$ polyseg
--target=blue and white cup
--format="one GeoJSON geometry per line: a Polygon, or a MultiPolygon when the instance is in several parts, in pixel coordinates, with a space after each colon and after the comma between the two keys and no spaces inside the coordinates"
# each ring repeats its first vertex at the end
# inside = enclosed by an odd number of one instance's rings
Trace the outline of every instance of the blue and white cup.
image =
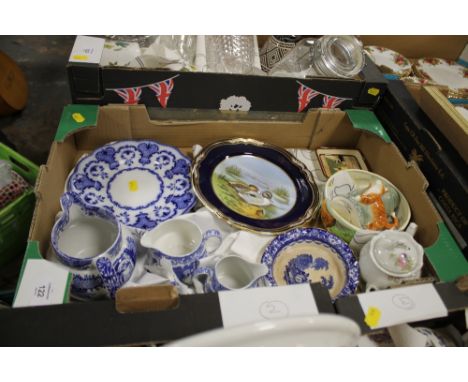
{"type": "Polygon", "coordinates": [[[228,290],[234,290],[245,289],[257,286],[260,279],[268,273],[268,267],[263,264],[253,263],[249,262],[238,256],[233,255],[229,255],[219,259],[212,267],[201,267],[195,270],[193,277],[193,282],[196,290],[200,292],[214,292],[228,290]]]}
{"type": "Polygon", "coordinates": [[[203,232],[198,225],[188,220],[181,218],[169,220],[159,224],[158,226],[144,234],[141,239],[141,245],[149,249],[152,262],[159,264],[162,258],[168,259],[171,263],[174,272],[179,279],[186,283],[190,283],[193,273],[198,266],[200,259],[213,252],[218,248],[222,241],[221,235],[220,231],[214,229],[203,232]],[[207,248],[208,241],[215,241],[214,245],[210,245],[208,251],[207,248]]]}

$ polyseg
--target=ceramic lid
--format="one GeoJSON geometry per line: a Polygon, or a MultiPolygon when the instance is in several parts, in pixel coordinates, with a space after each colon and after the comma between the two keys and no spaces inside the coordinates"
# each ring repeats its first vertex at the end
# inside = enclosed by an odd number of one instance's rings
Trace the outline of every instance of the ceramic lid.
{"type": "Polygon", "coordinates": [[[422,248],[409,234],[400,232],[385,232],[376,237],[373,245],[372,256],[376,264],[382,268],[385,271],[396,276],[402,276],[414,272],[422,267],[422,248]]]}

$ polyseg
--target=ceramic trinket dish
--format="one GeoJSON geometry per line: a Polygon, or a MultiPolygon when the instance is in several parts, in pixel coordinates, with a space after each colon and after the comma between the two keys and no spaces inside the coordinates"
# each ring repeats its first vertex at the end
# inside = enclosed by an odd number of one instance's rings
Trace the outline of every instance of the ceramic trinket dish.
{"type": "Polygon", "coordinates": [[[109,211],[124,225],[140,230],[150,229],[162,222],[189,211],[195,204],[195,196],[192,190],[190,175],[190,160],[176,148],[148,140],[127,140],[107,144],[79,160],[69,177],[66,184],[66,190],[75,193],[83,204],[103,208],[109,211]]]}
{"type": "Polygon", "coordinates": [[[410,76],[412,72],[412,68],[411,63],[408,59],[399,53],[390,49],[384,47],[378,46],[365,46],[364,48],[367,53],[374,62],[380,69],[384,74],[390,74],[395,75],[399,77],[403,77],[410,76]]]}
{"type": "Polygon", "coordinates": [[[405,281],[416,279],[420,277],[423,264],[424,251],[423,247],[416,242],[413,237],[415,230],[415,226],[412,222],[406,232],[394,231],[384,231],[373,237],[369,242],[365,244],[360,253],[359,264],[362,277],[367,283],[366,291],[381,289],[398,285],[405,281]]]}
{"type": "Polygon", "coordinates": [[[297,228],[279,235],[267,246],[260,261],[268,266],[269,272],[265,277],[268,284],[273,286],[305,283],[312,282],[321,282],[329,291],[331,298],[335,299],[352,294],[356,291],[359,280],[359,271],[358,264],[349,246],[338,237],[324,230],[316,228],[297,228]]]}
{"type": "MultiPolygon", "coordinates": [[[[341,237],[347,242],[358,241],[354,244],[364,244],[374,235],[383,230],[391,229],[398,230],[404,230],[409,223],[411,215],[409,205],[403,194],[392,184],[387,179],[365,170],[341,170],[329,178],[325,186],[324,195],[324,200],[322,201],[321,218],[324,225],[329,231],[341,237]]],[[[357,248],[352,246],[353,250],[357,248]]]]}
{"type": "Polygon", "coordinates": [[[452,60],[448,60],[440,58],[434,58],[420,58],[414,65],[415,72],[418,76],[435,83],[439,85],[447,86],[449,89],[448,97],[463,98],[468,98],[468,68],[465,67],[452,60]]]}
{"type": "Polygon", "coordinates": [[[72,274],[71,295],[80,299],[91,299],[107,295],[113,298],[117,289],[127,282],[131,276],[135,267],[137,252],[137,243],[134,234],[126,227],[117,221],[108,210],[97,207],[90,207],[82,205],[77,196],[71,193],[65,193],[61,198],[62,214],[53,227],[51,235],[51,243],[55,253],[61,263],[65,265],[72,274]]]}
{"type": "Polygon", "coordinates": [[[319,203],[319,194],[312,175],[300,161],[284,149],[255,140],[239,138],[217,142],[207,147],[195,158],[192,170],[192,180],[195,192],[204,205],[220,218],[238,228],[270,234],[281,232],[304,223],[315,216],[319,203]]]}

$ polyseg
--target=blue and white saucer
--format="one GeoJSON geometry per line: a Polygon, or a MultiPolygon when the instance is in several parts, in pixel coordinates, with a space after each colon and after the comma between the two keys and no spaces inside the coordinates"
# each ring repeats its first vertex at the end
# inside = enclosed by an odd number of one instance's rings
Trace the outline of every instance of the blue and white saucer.
{"type": "Polygon", "coordinates": [[[359,280],[359,272],[358,263],[348,245],[338,237],[326,231],[315,228],[297,228],[279,235],[269,244],[262,255],[261,262],[268,266],[269,271],[265,278],[271,286],[306,283],[311,282],[320,282],[328,289],[332,300],[355,293],[359,280]]]}
{"type": "Polygon", "coordinates": [[[177,148],[146,140],[126,140],[107,144],[79,160],[69,177],[66,185],[67,191],[72,192],[85,204],[106,208],[122,223],[128,226],[139,229],[151,229],[159,223],[189,211],[195,203],[196,199],[192,189],[190,174],[190,159],[181,153],[177,148]]]}

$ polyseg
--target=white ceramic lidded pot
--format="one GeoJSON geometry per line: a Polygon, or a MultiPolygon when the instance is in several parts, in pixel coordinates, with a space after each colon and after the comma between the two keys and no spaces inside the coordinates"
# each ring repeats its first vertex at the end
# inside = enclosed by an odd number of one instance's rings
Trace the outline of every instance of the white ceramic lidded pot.
{"type": "Polygon", "coordinates": [[[80,299],[92,299],[107,295],[113,299],[117,290],[131,277],[135,266],[137,251],[137,243],[132,231],[122,224],[108,211],[102,208],[82,205],[73,193],[65,192],[60,199],[62,210],[62,214],[53,227],[51,235],[51,243],[55,253],[62,264],[66,266],[72,275],[71,294],[80,299]]]}
{"type": "Polygon", "coordinates": [[[372,290],[381,289],[400,284],[404,281],[415,279],[420,277],[424,253],[423,247],[416,242],[413,237],[415,229],[415,225],[411,224],[406,232],[387,230],[373,237],[362,249],[360,255],[359,264],[362,278],[366,281],[366,292],[372,290]]]}

